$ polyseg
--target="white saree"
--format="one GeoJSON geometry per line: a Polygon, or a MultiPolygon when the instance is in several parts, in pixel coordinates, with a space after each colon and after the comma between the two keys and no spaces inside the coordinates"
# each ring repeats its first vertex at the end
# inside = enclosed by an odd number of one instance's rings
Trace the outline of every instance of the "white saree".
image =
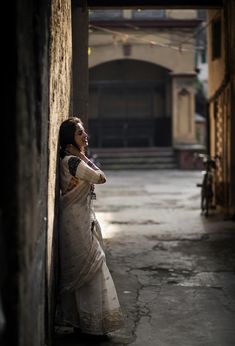
{"type": "Polygon", "coordinates": [[[123,317],[113,281],[106,263],[100,226],[96,218],[92,207],[91,194],[91,190],[92,184],[103,183],[103,172],[90,162],[86,163],[75,156],[66,156],[61,160],[60,173],[61,194],[60,209],[60,222],[59,237],[60,259],[60,294],[57,315],[57,319],[60,323],[69,325],[80,328],[82,332],[92,334],[102,335],[120,328],[123,326],[123,317]]]}

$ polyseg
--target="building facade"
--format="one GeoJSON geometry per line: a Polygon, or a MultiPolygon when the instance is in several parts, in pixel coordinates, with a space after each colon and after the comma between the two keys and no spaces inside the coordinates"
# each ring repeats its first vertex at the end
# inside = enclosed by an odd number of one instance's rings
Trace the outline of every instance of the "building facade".
{"type": "Polygon", "coordinates": [[[90,142],[93,147],[133,147],[150,146],[182,148],[186,146],[192,146],[196,144],[195,115],[195,83],[196,79],[195,64],[195,31],[201,23],[197,10],[180,10],[166,9],[144,10],[118,10],[100,10],[90,11],[89,58],[89,129],[91,136],[90,142]]]}
{"type": "Polygon", "coordinates": [[[210,129],[210,155],[218,157],[215,174],[215,205],[219,208],[227,215],[234,215],[235,211],[235,102],[235,27],[233,19],[235,15],[235,1],[231,0],[225,2],[223,9],[208,10],[208,19],[210,23],[208,30],[208,53],[209,75],[208,95],[209,99],[210,129]]]}

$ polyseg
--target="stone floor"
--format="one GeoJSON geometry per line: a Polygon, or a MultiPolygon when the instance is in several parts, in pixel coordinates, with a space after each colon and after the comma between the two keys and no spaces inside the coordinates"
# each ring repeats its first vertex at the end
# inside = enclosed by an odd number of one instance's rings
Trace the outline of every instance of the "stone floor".
{"type": "Polygon", "coordinates": [[[103,343],[82,341],[68,329],[58,329],[53,346],[80,345],[100,345],[165,346],[235,346],[235,221],[226,220],[215,211],[207,218],[200,215],[200,191],[196,184],[202,179],[199,171],[160,170],[158,171],[123,171],[117,172],[107,171],[107,184],[96,186],[97,199],[95,203],[96,215],[102,227],[106,246],[107,261],[114,280],[125,317],[125,328],[111,334],[109,341],[103,343]]]}

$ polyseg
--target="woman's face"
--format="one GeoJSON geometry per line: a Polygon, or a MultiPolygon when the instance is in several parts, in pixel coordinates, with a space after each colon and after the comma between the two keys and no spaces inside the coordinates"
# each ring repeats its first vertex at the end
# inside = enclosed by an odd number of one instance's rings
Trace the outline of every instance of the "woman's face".
{"type": "Polygon", "coordinates": [[[88,146],[88,136],[84,129],[82,125],[78,123],[76,126],[76,128],[74,138],[75,142],[79,147],[81,149],[88,146]]]}

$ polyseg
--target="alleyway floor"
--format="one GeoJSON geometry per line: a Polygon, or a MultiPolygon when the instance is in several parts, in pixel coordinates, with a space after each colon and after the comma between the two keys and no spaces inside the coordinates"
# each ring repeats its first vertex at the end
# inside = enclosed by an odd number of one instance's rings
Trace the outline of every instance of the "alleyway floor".
{"type": "Polygon", "coordinates": [[[54,346],[84,345],[179,346],[235,346],[235,222],[224,219],[214,211],[207,219],[200,215],[200,190],[196,185],[201,179],[201,173],[197,171],[180,171],[176,170],[162,171],[141,171],[106,172],[107,183],[96,187],[97,199],[95,203],[96,214],[102,228],[106,246],[107,262],[113,277],[126,322],[125,328],[112,334],[109,341],[101,343],[90,343],[82,341],[68,330],[59,330],[54,342],[54,346]]]}

